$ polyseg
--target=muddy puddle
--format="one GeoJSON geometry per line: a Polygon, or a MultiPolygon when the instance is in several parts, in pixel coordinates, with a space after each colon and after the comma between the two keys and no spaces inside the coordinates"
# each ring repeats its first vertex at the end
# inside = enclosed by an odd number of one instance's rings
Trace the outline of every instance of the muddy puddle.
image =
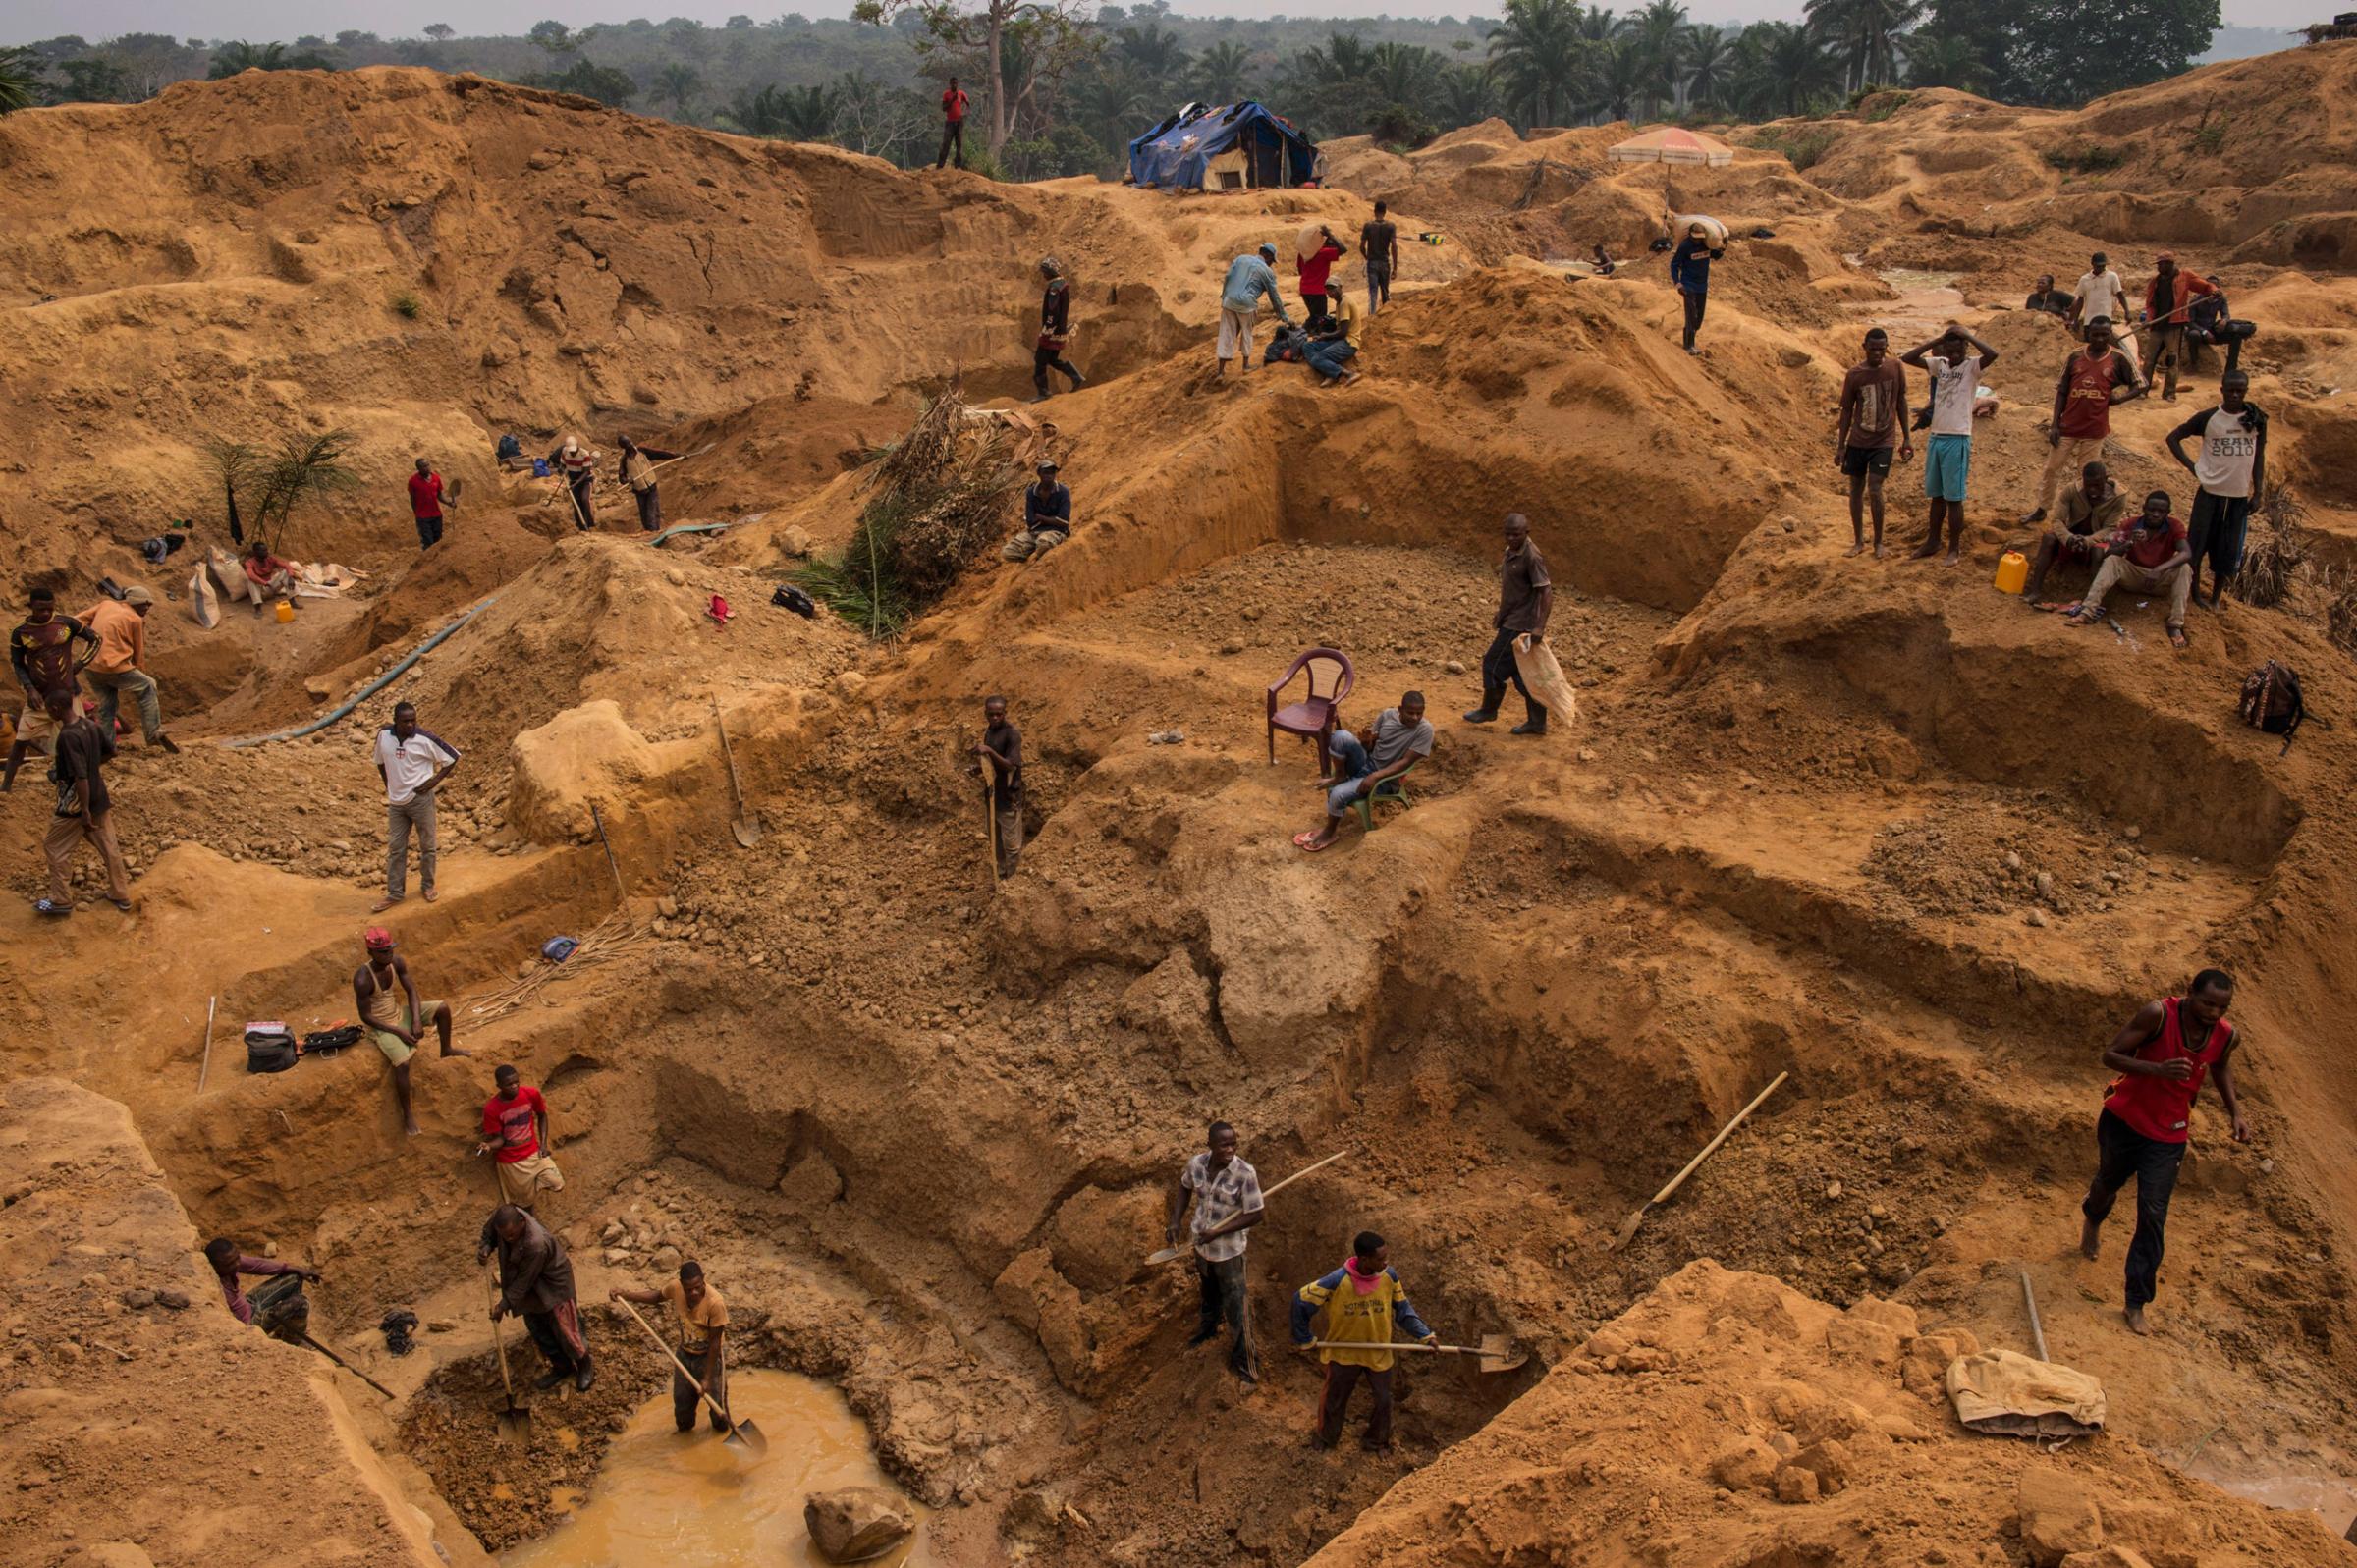
{"type": "Polygon", "coordinates": [[[1874,301],[1854,307],[1896,335],[1919,329],[1922,336],[1928,337],[1962,312],[1966,299],[1957,286],[1961,273],[1899,268],[1878,269],[1875,275],[1897,295],[1895,299],[1874,301]]]}
{"type": "Polygon", "coordinates": [[[2251,1466],[2224,1455],[2209,1459],[2200,1458],[2183,1468],[2185,1474],[2207,1482],[2229,1493],[2275,1508],[2315,1512],[2321,1517],[2327,1529],[2336,1537],[2345,1534],[2357,1516],[2357,1487],[2338,1476],[2251,1466]]]}
{"type": "MultiPolygon", "coordinates": [[[[759,1462],[746,1462],[700,1427],[692,1439],[676,1433],[667,1393],[638,1408],[609,1449],[588,1496],[558,1499],[571,1515],[546,1536],[502,1554],[503,1568],[733,1568],[749,1562],[795,1568],[825,1563],[810,1544],[801,1513],[810,1493],[862,1484],[899,1490],[883,1474],[870,1451],[868,1432],[831,1385],[783,1372],[751,1370],[732,1373],[732,1407],[758,1422],[771,1446],[759,1462]]],[[[888,1568],[935,1568],[921,1521],[916,1536],[904,1547],[874,1560],[888,1568]]]]}

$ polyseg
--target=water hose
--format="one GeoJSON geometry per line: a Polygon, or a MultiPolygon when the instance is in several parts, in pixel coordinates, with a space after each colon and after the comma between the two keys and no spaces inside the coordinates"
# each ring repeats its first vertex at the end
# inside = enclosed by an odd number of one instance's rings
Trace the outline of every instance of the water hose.
{"type": "Polygon", "coordinates": [[[497,601],[498,595],[494,594],[476,603],[448,625],[428,638],[393,667],[325,715],[305,724],[267,734],[229,740],[224,743],[227,748],[240,749],[276,741],[302,737],[328,727],[346,717],[362,702],[402,676],[426,654],[466,624],[478,613],[497,601]]]}

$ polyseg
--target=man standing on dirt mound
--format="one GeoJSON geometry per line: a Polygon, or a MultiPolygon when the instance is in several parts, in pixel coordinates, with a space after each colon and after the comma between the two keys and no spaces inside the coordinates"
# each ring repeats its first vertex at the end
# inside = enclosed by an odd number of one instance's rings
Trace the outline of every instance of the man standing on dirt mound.
{"type": "Polygon", "coordinates": [[[429,904],[437,899],[436,875],[438,848],[436,810],[439,789],[460,758],[455,749],[418,726],[414,706],[407,701],[395,705],[392,724],[378,732],[371,751],[386,792],[388,817],[386,892],[369,912],[382,913],[405,899],[409,843],[413,829],[417,838],[421,895],[429,904]]]}
{"type": "Polygon", "coordinates": [[[1884,486],[1895,450],[1901,460],[1911,460],[1914,454],[1906,416],[1907,406],[1904,368],[1890,358],[1887,330],[1876,326],[1864,335],[1862,362],[1846,372],[1840,395],[1836,443],[1837,464],[1848,479],[1853,544],[1847,555],[1853,557],[1867,549],[1863,518],[1867,500],[1871,501],[1874,557],[1882,558],[1886,515],[1884,486]]]}
{"type": "Polygon", "coordinates": [[[2152,332],[2150,375],[2163,380],[2163,402],[2175,401],[2178,377],[2188,351],[2189,310],[2192,298],[2216,293],[2214,284],[2178,267],[2173,252],[2162,251],[2156,255],[2156,274],[2146,293],[2146,316],[2152,332]]]}
{"type": "Polygon", "coordinates": [[[1552,609],[1552,584],[1543,557],[1529,537],[1529,520],[1520,513],[1507,514],[1504,523],[1506,549],[1500,569],[1500,607],[1494,619],[1495,638],[1482,659],[1483,696],[1480,706],[1461,715],[1468,723],[1483,724],[1495,721],[1508,681],[1526,702],[1526,722],[1512,728],[1511,734],[1542,735],[1547,730],[1548,710],[1530,693],[1521,676],[1514,658],[1514,640],[1523,633],[1531,634],[1534,644],[1543,643],[1552,609]]]}
{"type": "Polygon", "coordinates": [[[491,1321],[518,1314],[551,1368],[534,1385],[545,1391],[572,1378],[577,1390],[585,1393],[595,1380],[591,1354],[585,1343],[570,1260],[562,1241],[524,1211],[512,1205],[502,1205],[490,1215],[479,1235],[477,1264],[498,1254],[502,1297],[490,1308],[491,1321]]]}
{"type": "Polygon", "coordinates": [[[1388,205],[1379,199],[1374,206],[1372,220],[1362,226],[1358,248],[1365,264],[1370,317],[1378,313],[1380,306],[1389,302],[1392,281],[1398,269],[1398,247],[1396,224],[1388,218],[1388,205]]]}
{"type": "Polygon", "coordinates": [[[0,792],[8,792],[23,759],[30,753],[50,754],[54,735],[47,710],[46,693],[61,688],[73,699],[79,697],[79,671],[95,657],[100,643],[95,632],[75,618],[56,613],[54,591],[44,586],[29,590],[27,618],[13,630],[10,640],[10,664],[26,699],[0,781],[0,792]]]}
{"type": "Polygon", "coordinates": [[[444,521],[443,509],[444,482],[426,458],[415,460],[415,470],[407,483],[421,549],[430,548],[443,537],[444,521]]]}
{"type": "Polygon", "coordinates": [[[522,1084],[518,1068],[503,1064],[495,1070],[496,1093],[484,1104],[477,1155],[496,1154],[495,1174],[503,1200],[532,1211],[541,1192],[561,1192],[565,1186],[563,1175],[549,1151],[554,1144],[548,1108],[538,1089],[522,1084]]]}
{"type": "Polygon", "coordinates": [[[1290,1311],[1291,1337],[1297,1351],[1307,1352],[1318,1339],[1328,1342],[1317,1351],[1325,1365],[1325,1381],[1320,1403],[1320,1422],[1311,1446],[1325,1451],[1340,1440],[1350,1395],[1362,1378],[1368,1382],[1373,1405],[1361,1445],[1373,1453],[1388,1453],[1392,1447],[1394,1346],[1403,1339],[1437,1345],[1438,1337],[1420,1318],[1388,1261],[1388,1243],[1375,1232],[1361,1231],[1354,1237],[1352,1254],[1342,1266],[1298,1290],[1290,1311]],[[1323,1315],[1324,1332],[1313,1334],[1313,1325],[1323,1315]]]}
{"type": "Polygon", "coordinates": [[[452,1048],[453,1014],[447,1002],[421,1000],[405,961],[395,953],[395,941],[388,929],[373,926],[362,935],[367,961],[354,974],[354,996],[363,1029],[390,1063],[395,1094],[408,1136],[417,1136],[421,1130],[413,1111],[410,1063],[428,1023],[437,1031],[441,1056],[466,1058],[470,1054],[452,1048]]]}
{"type": "Polygon", "coordinates": [[[86,840],[99,854],[107,876],[109,900],[121,913],[134,913],[127,867],[114,833],[110,796],[102,778],[102,765],[116,754],[112,730],[76,712],[76,698],[70,688],[53,688],[45,694],[46,713],[54,732],[50,775],[57,787],[56,801],[44,841],[50,894],[34,903],[36,914],[52,918],[68,918],[75,910],[69,876],[76,848],[86,840]]]}
{"type": "Polygon", "coordinates": [[[1233,257],[1223,282],[1220,319],[1216,351],[1220,376],[1225,377],[1229,359],[1240,353],[1241,369],[1246,372],[1250,370],[1254,326],[1260,297],[1266,295],[1280,321],[1291,325],[1281,297],[1274,270],[1277,253],[1275,245],[1263,243],[1255,253],[1233,257]]]}
{"type": "Polygon", "coordinates": [[[2213,584],[2208,606],[2215,611],[2226,586],[2238,570],[2243,551],[2251,502],[2263,489],[2267,432],[2267,414],[2247,400],[2249,374],[2239,368],[2226,371],[2220,381],[2220,402],[2216,407],[2197,412],[2165,438],[2171,458],[2196,476],[2198,486],[2189,526],[2190,568],[2189,599],[2200,603],[2200,575],[2206,558],[2213,568],[2213,584]],[[2188,457],[2182,444],[2189,439],[2200,440],[2199,459],[2188,457]]]}
{"type": "Polygon", "coordinates": [[[654,469],[661,463],[677,460],[682,455],[662,449],[644,448],[627,437],[618,437],[618,446],[622,456],[619,464],[620,477],[633,494],[642,531],[652,533],[660,530],[662,524],[659,481],[654,478],[654,469]]]}
{"type": "Polygon", "coordinates": [[[1925,456],[1924,482],[1929,504],[1929,531],[1925,542],[1911,557],[1926,560],[1939,552],[1944,519],[1947,530],[1947,565],[1957,564],[1960,554],[1975,399],[1982,374],[1999,359],[1999,352],[1952,320],[1941,336],[1901,355],[1901,363],[1928,371],[1933,383],[1931,434],[1925,456]]]}
{"type": "Polygon", "coordinates": [[[1706,312],[1711,264],[1725,255],[1724,248],[1713,248],[1709,227],[1697,221],[1674,250],[1670,263],[1670,279],[1680,294],[1683,309],[1683,348],[1689,355],[1701,355],[1696,340],[1706,312]]]}
{"type": "Polygon", "coordinates": [[[1084,376],[1064,357],[1069,335],[1070,287],[1058,258],[1049,255],[1038,264],[1043,278],[1040,329],[1035,344],[1034,379],[1037,403],[1050,397],[1049,370],[1054,369],[1068,377],[1074,392],[1086,385],[1084,376]]]}
{"type": "Polygon", "coordinates": [[[2048,428],[2050,456],[2044,469],[2037,506],[2019,520],[2026,526],[2044,521],[2068,473],[2080,471],[2100,458],[2109,434],[2111,406],[2141,396],[2148,389],[2113,345],[2110,318],[2098,315],[2086,324],[2083,350],[2074,351],[2066,359],[2057,383],[2048,428]]]}
{"type": "Polygon", "coordinates": [[[1199,1286],[1200,1316],[1189,1346],[1202,1345],[1218,1335],[1223,1318],[1233,1326],[1234,1336],[1229,1359],[1230,1370],[1249,1384],[1258,1382],[1257,1364],[1250,1332],[1245,1257],[1248,1231],[1266,1217],[1256,1169],[1239,1157],[1236,1129],[1221,1120],[1208,1127],[1207,1150],[1190,1158],[1171,1195],[1166,1235],[1168,1245],[1178,1246],[1190,1197],[1194,1206],[1187,1233],[1191,1235],[1199,1286]]]}
{"type": "Polygon", "coordinates": [[[947,164],[955,147],[958,168],[963,171],[962,128],[969,101],[968,94],[961,89],[957,77],[948,78],[947,86],[940,99],[944,117],[944,127],[939,155],[935,166],[937,170],[947,164]]]}
{"type": "Polygon", "coordinates": [[[2144,1312],[2156,1294],[2169,1203],[2189,1136],[2190,1113],[2206,1073],[2214,1071],[2219,1098],[2227,1111],[2233,1140],[2248,1144],[2253,1136],[2239,1106],[2229,1058],[2240,1043],[2238,1032],[2223,1020],[2233,996],[2233,980],[2221,970],[2206,969],[2196,976],[2186,995],[2148,1002],[2119,1030],[2103,1054],[2104,1064],[2120,1074],[2110,1085],[2097,1123],[2099,1166],[2083,1204],[2082,1254],[2091,1261],[2098,1258],[2101,1228],[2119,1190],[2132,1175],[2137,1182],[2136,1224],[2125,1265],[2125,1319],[2137,1334],[2153,1333],[2144,1312]]]}

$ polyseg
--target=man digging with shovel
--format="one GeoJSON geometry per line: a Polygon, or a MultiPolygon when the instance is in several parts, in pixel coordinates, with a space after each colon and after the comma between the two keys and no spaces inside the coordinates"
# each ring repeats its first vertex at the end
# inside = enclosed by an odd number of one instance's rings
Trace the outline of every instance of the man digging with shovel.
{"type": "Polygon", "coordinates": [[[684,1434],[693,1430],[699,1405],[708,1394],[712,1431],[725,1433],[731,1428],[723,1413],[727,1406],[724,1349],[729,1318],[722,1296],[708,1284],[701,1264],[690,1259],[681,1264],[677,1277],[658,1290],[612,1289],[608,1299],[644,1305],[669,1305],[678,1325],[680,1336],[671,1388],[676,1429],[684,1434]]]}
{"type": "Polygon", "coordinates": [[[1416,1313],[1388,1258],[1388,1243],[1375,1232],[1361,1231],[1354,1237],[1352,1254],[1342,1266],[1298,1290],[1291,1308],[1291,1335],[1296,1351],[1317,1350],[1326,1367],[1319,1427],[1311,1446],[1330,1450],[1340,1439],[1350,1395],[1362,1376],[1369,1384],[1373,1406],[1361,1445],[1374,1453],[1388,1453],[1392,1446],[1394,1348],[1402,1336],[1425,1345],[1438,1345],[1439,1337],[1416,1313]],[[1313,1322],[1323,1313],[1324,1334],[1312,1334],[1313,1322]]]}
{"type": "Polygon", "coordinates": [[[578,1391],[586,1392],[595,1380],[591,1355],[586,1345],[576,1301],[573,1270],[562,1241],[523,1210],[505,1203],[494,1210],[479,1233],[477,1264],[498,1254],[501,1294],[489,1311],[494,1325],[507,1315],[519,1315],[551,1368],[533,1385],[540,1390],[552,1389],[570,1378],[578,1391]]]}

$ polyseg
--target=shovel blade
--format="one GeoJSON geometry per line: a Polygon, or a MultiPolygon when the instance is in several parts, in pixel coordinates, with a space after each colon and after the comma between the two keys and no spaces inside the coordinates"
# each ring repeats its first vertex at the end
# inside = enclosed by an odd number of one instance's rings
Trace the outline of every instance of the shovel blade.
{"type": "Polygon", "coordinates": [[[499,1441],[512,1446],[528,1446],[532,1432],[530,1412],[522,1406],[495,1410],[495,1435],[499,1441]]]}
{"type": "Polygon", "coordinates": [[[1479,1371],[1485,1374],[1505,1373],[1517,1369],[1528,1361],[1528,1353],[1517,1348],[1509,1336],[1502,1334],[1485,1334],[1480,1343],[1477,1363],[1479,1371]]]}
{"type": "Polygon", "coordinates": [[[748,1456],[756,1459],[766,1454],[769,1446],[768,1440],[757,1425],[751,1420],[737,1421],[723,1441],[723,1445],[744,1451],[748,1456]]]}
{"type": "Polygon", "coordinates": [[[750,848],[757,846],[763,838],[762,830],[750,818],[740,815],[733,822],[733,834],[741,847],[750,848]]]}
{"type": "Polygon", "coordinates": [[[1617,1252],[1628,1243],[1656,1205],[1650,1202],[1635,1210],[1621,1224],[1614,1241],[1608,1244],[1607,1252],[1617,1252]]]}
{"type": "Polygon", "coordinates": [[[1168,1247],[1149,1254],[1145,1261],[1149,1265],[1158,1265],[1177,1260],[1186,1249],[1182,1247],[1168,1247]]]}

